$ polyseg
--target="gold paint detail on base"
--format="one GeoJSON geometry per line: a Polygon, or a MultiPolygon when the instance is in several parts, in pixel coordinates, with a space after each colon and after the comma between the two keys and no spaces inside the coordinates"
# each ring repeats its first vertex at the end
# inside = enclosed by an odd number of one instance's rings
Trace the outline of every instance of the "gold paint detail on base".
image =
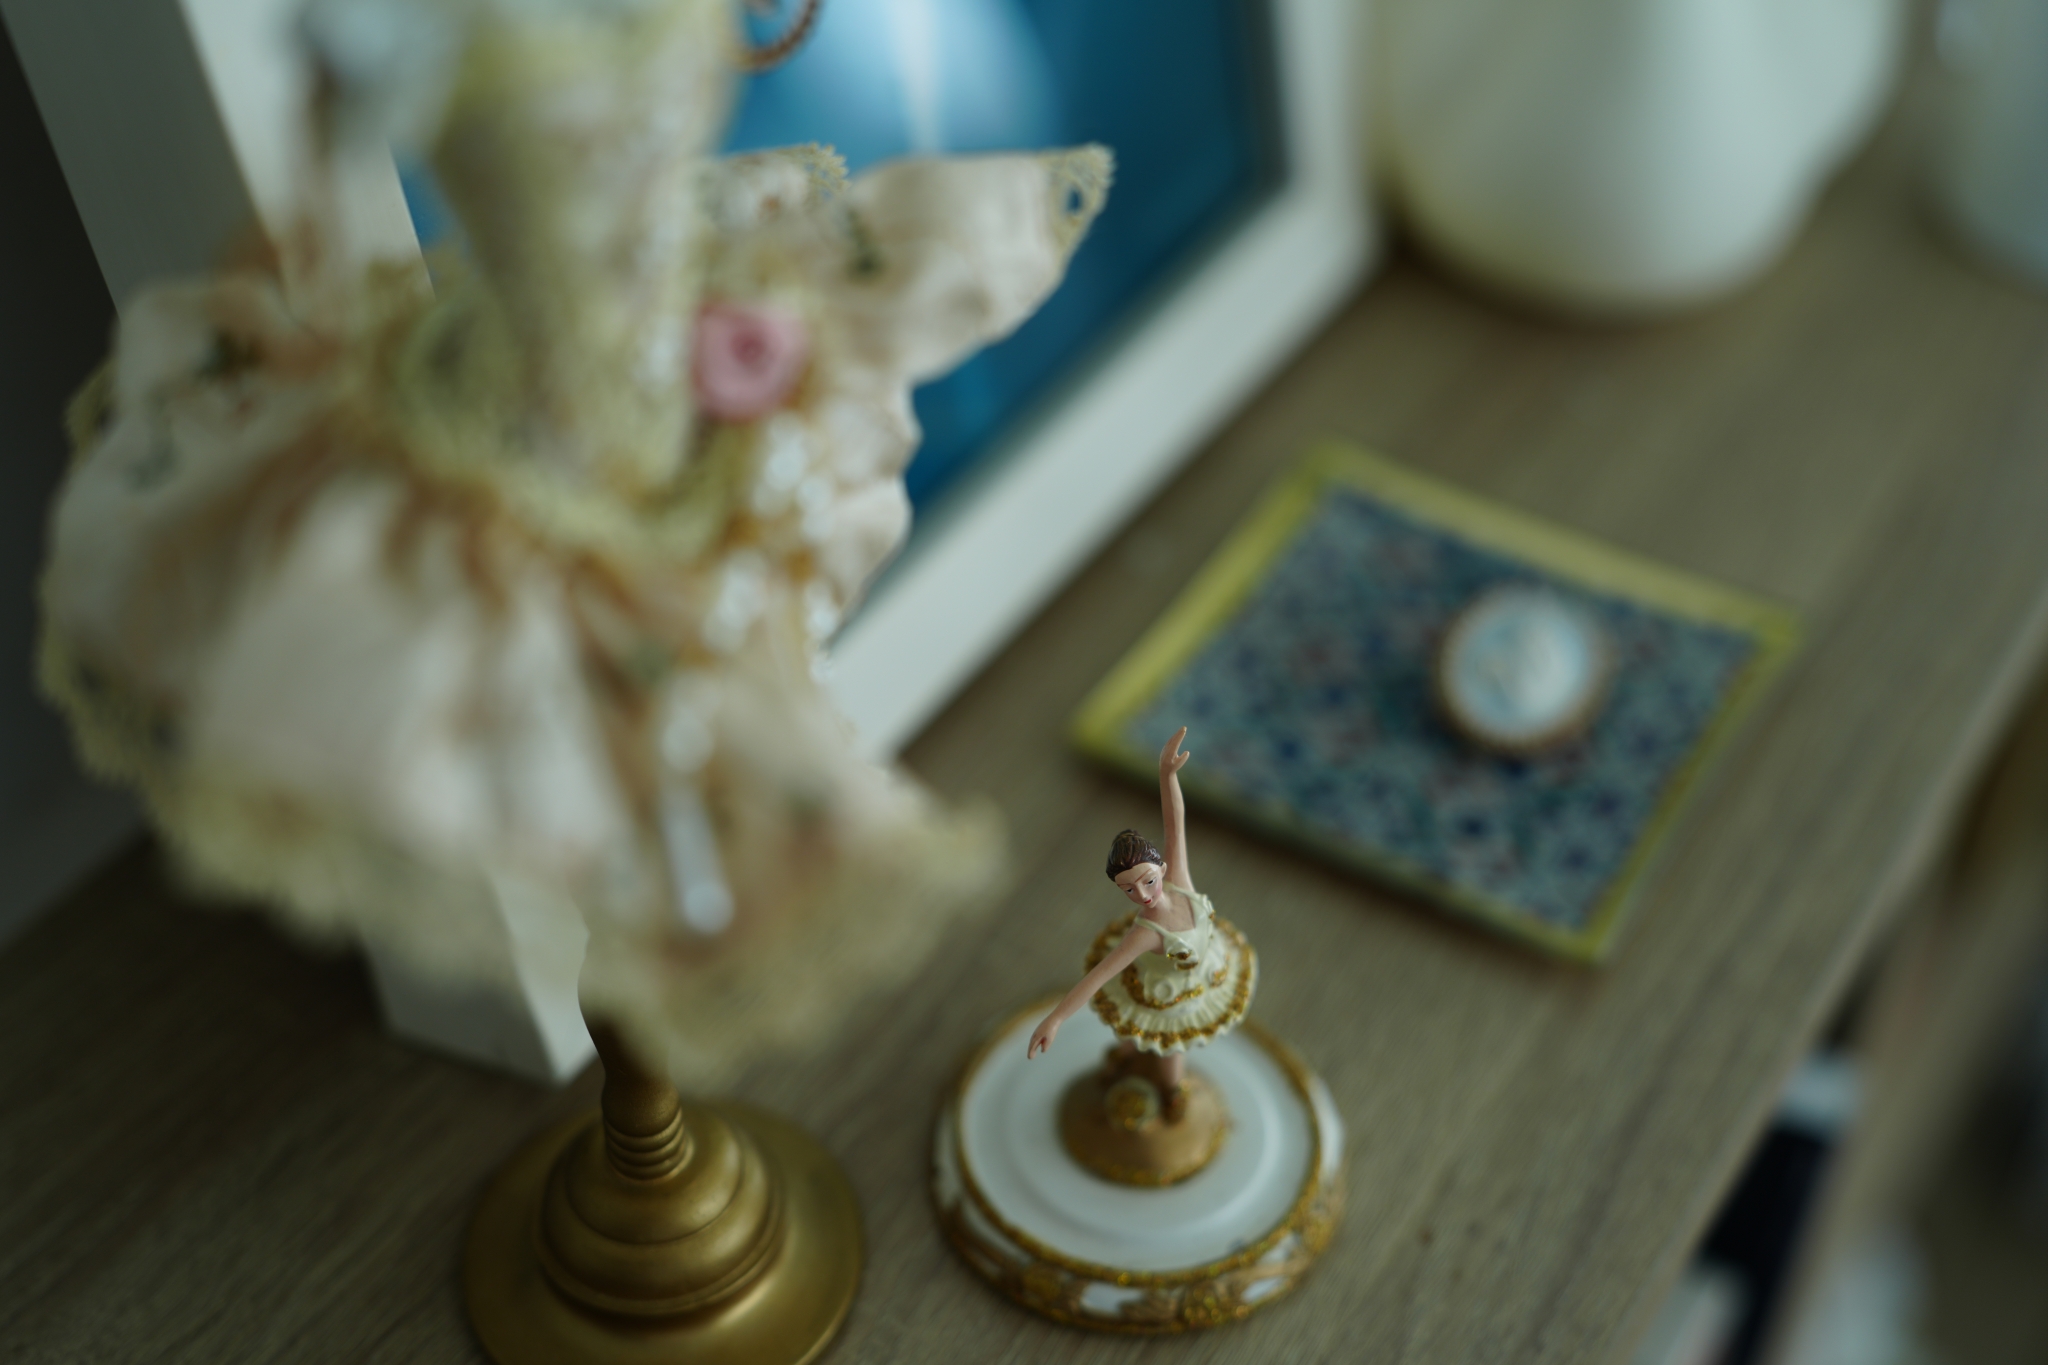
{"type": "Polygon", "coordinates": [[[1158,1188],[1175,1184],[1205,1169],[1221,1151],[1230,1131],[1230,1117],[1219,1090],[1198,1071],[1186,1073],[1182,1114],[1174,1121],[1165,1117],[1154,1083],[1135,1074],[1115,1077],[1098,1070],[1075,1079],[1061,1099],[1060,1134],[1066,1150],[1084,1169],[1117,1183],[1158,1188]]]}
{"type": "Polygon", "coordinates": [[[1341,1214],[1344,1196],[1341,1180],[1332,1180],[1319,1189],[1317,1198],[1280,1227],[1287,1240],[1280,1254],[1253,1263],[1164,1283],[1166,1276],[1120,1275],[1108,1281],[1076,1273],[1060,1262],[1025,1254],[976,1228],[958,1203],[939,1211],[941,1226],[949,1242],[968,1265],[1014,1302],[1063,1324],[1114,1333],[1156,1334],[1205,1329],[1241,1320],[1292,1291],[1328,1244],[1341,1214]],[[1140,1289],[1107,1314],[1084,1303],[1089,1288],[1104,1284],[1140,1289]]]}
{"type": "Polygon", "coordinates": [[[1038,1001],[1004,1020],[974,1048],[942,1103],[934,1159],[933,1195],[942,1232],[969,1267],[1018,1304],[1063,1324],[1116,1333],[1155,1334],[1204,1329],[1238,1321],[1288,1294],[1329,1244],[1346,1200],[1340,1165],[1326,1160],[1326,1135],[1312,1095],[1313,1073],[1284,1043],[1253,1020],[1245,1019],[1242,1031],[1278,1064],[1311,1116],[1312,1143],[1307,1173],[1295,1202],[1280,1222],[1251,1244],[1211,1263],[1169,1271],[1132,1271],[1071,1258],[1029,1236],[996,1213],[975,1178],[962,1143],[961,1103],[969,1083],[994,1047],[1025,1019],[1041,1016],[1054,1001],[1038,1001]],[[1085,1302],[1090,1288],[1122,1289],[1115,1309],[1101,1310],[1085,1302]],[[945,1162],[949,1154],[959,1191],[948,1199],[945,1162]]]}
{"type": "Polygon", "coordinates": [[[592,1025],[607,1072],[601,1112],[558,1123],[520,1148],[488,1185],[469,1229],[463,1276],[466,1305],[477,1334],[497,1365],[657,1365],[804,1365],[834,1337],[850,1306],[862,1264],[860,1216],[849,1182],[821,1144],[773,1113],[732,1105],[682,1104],[671,1085],[639,1065],[611,1030],[592,1025]]]}

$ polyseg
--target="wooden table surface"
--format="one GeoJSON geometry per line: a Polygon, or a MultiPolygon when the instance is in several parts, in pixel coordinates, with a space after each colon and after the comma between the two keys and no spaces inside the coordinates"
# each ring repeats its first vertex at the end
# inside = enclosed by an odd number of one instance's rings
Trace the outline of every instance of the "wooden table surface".
{"type": "MultiPolygon", "coordinates": [[[[868,1008],[815,1056],[760,1064],[735,1088],[818,1131],[849,1169],[866,1211],[870,1263],[833,1363],[1127,1359],[1599,1362],[1634,1341],[1744,1155],[1784,1078],[1944,839],[2038,665],[2048,621],[2048,304],[1951,251],[1921,213],[1908,132],[1895,127],[1829,194],[1811,228],[1759,288],[1697,320],[1635,329],[1587,329],[1517,315],[1400,257],[1096,560],[914,746],[909,762],[945,792],[992,797],[1008,815],[1020,874],[1012,894],[952,934],[916,989],[868,1008]],[[1329,1254],[1297,1295],[1237,1328],[1164,1342],[1093,1337],[1032,1318],[982,1287],[941,1243],[924,1191],[934,1101],[977,1029],[1030,994],[1063,981],[1116,900],[1098,872],[1105,839],[1124,824],[1156,821],[1154,795],[1085,769],[1060,738],[1075,705],[1261,491],[1315,439],[1331,433],[1631,549],[1791,602],[1808,614],[1810,643],[1692,806],[1609,967],[1564,968],[1197,815],[1189,835],[1203,883],[1262,952],[1260,1014],[1326,1077],[1351,1131],[1349,1211],[1329,1254]]],[[[557,1094],[430,1057],[383,1035],[359,964],[289,943],[261,919],[183,905],[146,846],[119,861],[0,956],[0,1355],[23,1361],[478,1361],[455,1283],[461,1231],[484,1176],[539,1123],[594,1099],[593,1075],[557,1094]]]]}

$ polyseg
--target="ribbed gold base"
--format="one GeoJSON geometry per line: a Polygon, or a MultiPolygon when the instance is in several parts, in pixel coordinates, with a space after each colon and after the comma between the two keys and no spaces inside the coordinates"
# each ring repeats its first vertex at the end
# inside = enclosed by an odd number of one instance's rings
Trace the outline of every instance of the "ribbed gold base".
{"type": "Polygon", "coordinates": [[[736,1292],[696,1311],[668,1317],[626,1316],[593,1311],[564,1296],[542,1267],[539,1222],[551,1171],[600,1119],[595,1113],[564,1122],[540,1134],[512,1156],[486,1188],[470,1228],[464,1264],[464,1294],[471,1321],[488,1354],[500,1365],[797,1365],[813,1360],[834,1336],[850,1307],[862,1263],[860,1219],[852,1188],[833,1159],[815,1139],[771,1112],[723,1103],[709,1107],[752,1141],[779,1201],[781,1232],[764,1265],[736,1292]]]}

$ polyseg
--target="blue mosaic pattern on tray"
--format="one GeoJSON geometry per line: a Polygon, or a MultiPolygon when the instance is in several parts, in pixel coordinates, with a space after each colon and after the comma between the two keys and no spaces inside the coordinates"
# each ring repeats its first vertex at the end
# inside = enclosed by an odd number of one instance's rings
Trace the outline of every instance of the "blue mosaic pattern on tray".
{"type": "Polygon", "coordinates": [[[1180,723],[1190,725],[1191,781],[1317,843],[1475,895],[1569,932],[1584,929],[1756,648],[1751,636],[1581,588],[1344,489],[1332,489],[1231,619],[1125,728],[1122,737],[1140,753],[1154,753],[1180,723]],[[1449,730],[1435,707],[1431,676],[1435,644],[1457,611],[1489,587],[1539,582],[1589,612],[1606,630],[1618,663],[1606,706],[1580,741],[1553,755],[1517,761],[1481,753],[1449,730]]]}

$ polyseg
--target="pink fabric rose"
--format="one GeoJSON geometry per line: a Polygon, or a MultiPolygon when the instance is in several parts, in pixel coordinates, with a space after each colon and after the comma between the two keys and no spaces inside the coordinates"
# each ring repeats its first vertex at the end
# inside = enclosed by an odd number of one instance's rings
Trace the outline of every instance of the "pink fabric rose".
{"type": "Polygon", "coordinates": [[[808,355],[808,338],[801,318],[789,310],[763,305],[716,302],[706,304],[698,314],[693,351],[692,374],[695,396],[702,411],[719,421],[744,422],[757,419],[781,407],[801,378],[808,355]]]}

